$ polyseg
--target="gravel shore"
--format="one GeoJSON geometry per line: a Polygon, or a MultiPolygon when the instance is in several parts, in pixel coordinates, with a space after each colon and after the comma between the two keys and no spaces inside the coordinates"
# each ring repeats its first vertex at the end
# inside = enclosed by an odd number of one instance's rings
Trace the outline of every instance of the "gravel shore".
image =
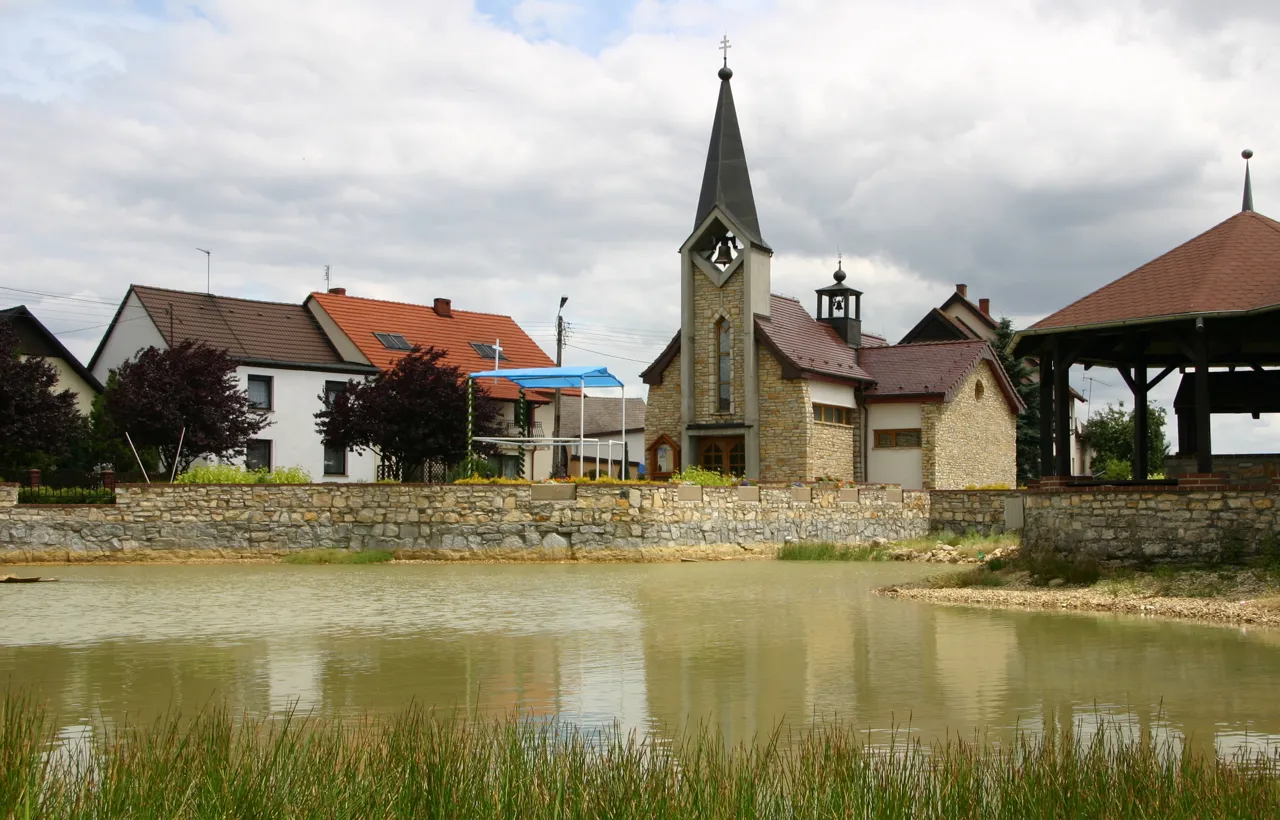
{"type": "Polygon", "coordinates": [[[1246,624],[1280,628],[1280,600],[1273,598],[1248,599],[1171,597],[1115,594],[1090,588],[1010,589],[979,587],[955,588],[929,588],[903,585],[878,588],[877,593],[891,597],[921,600],[934,603],[1031,610],[1110,612],[1227,624],[1246,624]]]}

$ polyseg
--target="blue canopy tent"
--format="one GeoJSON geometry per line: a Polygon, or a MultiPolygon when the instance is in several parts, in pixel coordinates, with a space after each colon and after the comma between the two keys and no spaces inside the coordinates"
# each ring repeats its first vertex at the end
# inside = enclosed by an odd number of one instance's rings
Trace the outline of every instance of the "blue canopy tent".
{"type": "MultiPolygon", "coordinates": [[[[580,474],[583,470],[585,435],[585,390],[590,387],[622,388],[622,408],[621,433],[623,440],[622,477],[627,479],[629,466],[626,442],[626,407],[625,384],[604,367],[577,366],[571,367],[523,368],[475,372],[468,374],[471,380],[486,378],[503,378],[527,389],[552,389],[575,388],[580,389],[580,427],[578,441],[579,447],[578,454],[580,474]]],[[[546,439],[552,447],[572,441],[572,439],[546,439]]],[[[599,454],[599,442],[597,442],[597,462],[599,454]]]]}

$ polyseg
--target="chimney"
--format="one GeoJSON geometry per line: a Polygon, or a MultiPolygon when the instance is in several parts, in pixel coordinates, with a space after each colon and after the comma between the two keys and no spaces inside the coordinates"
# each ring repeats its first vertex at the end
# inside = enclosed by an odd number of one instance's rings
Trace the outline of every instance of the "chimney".
{"type": "Polygon", "coordinates": [[[328,290],[329,294],[341,296],[346,296],[347,292],[344,287],[333,287],[328,290]]]}
{"type": "Polygon", "coordinates": [[[979,308],[982,313],[990,317],[990,298],[981,298],[979,301],[979,308]]]}
{"type": "Polygon", "coordinates": [[[967,298],[967,284],[956,284],[956,293],[962,297],[967,298]]]}
{"type": "Polygon", "coordinates": [[[436,314],[442,317],[448,318],[452,316],[451,305],[451,300],[444,298],[434,298],[433,309],[436,314]]]}

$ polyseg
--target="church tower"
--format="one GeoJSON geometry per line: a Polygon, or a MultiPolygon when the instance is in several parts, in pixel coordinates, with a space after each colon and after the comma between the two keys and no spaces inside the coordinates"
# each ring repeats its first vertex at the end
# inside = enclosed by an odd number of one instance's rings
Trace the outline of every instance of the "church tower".
{"type": "Polygon", "coordinates": [[[727,58],[719,73],[720,85],[693,232],[681,247],[680,417],[682,462],[686,465],[700,465],[753,478],[760,477],[760,399],[755,317],[770,317],[770,262],[773,251],[763,238],[753,194],[731,87],[732,70],[727,67],[728,38],[721,42],[727,58]]]}

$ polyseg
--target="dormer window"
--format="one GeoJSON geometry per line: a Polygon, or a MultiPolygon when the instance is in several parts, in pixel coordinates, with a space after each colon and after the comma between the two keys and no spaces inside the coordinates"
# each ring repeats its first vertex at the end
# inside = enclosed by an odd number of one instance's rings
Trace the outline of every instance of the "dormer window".
{"type": "Polygon", "coordinates": [[[407,351],[412,350],[412,346],[402,334],[385,332],[374,332],[373,334],[385,349],[407,351]]]}

